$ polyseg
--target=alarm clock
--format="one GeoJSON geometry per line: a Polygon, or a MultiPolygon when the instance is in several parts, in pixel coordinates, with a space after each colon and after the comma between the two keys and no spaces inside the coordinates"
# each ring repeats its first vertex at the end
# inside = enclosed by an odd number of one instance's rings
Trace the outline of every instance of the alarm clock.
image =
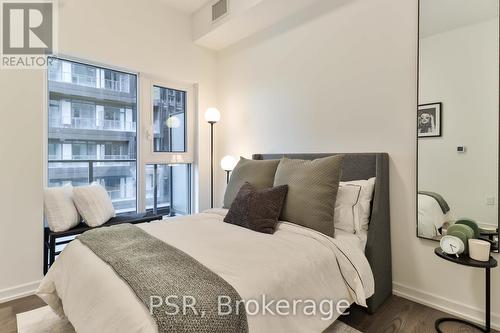
{"type": "Polygon", "coordinates": [[[440,246],[443,251],[448,254],[453,255],[458,255],[464,252],[465,248],[465,245],[463,241],[459,238],[455,236],[447,235],[441,238],[440,242],[440,246]]]}

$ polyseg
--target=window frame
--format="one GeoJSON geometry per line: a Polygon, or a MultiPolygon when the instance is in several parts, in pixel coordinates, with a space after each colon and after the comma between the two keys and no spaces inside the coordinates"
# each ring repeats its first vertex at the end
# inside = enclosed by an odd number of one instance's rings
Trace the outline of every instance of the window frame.
{"type": "Polygon", "coordinates": [[[141,113],[142,122],[146,129],[146,134],[145,145],[143,146],[144,160],[148,164],[194,164],[195,137],[194,133],[195,127],[195,112],[194,85],[172,81],[162,80],[155,78],[143,78],[141,90],[142,90],[143,102],[144,109],[149,111],[141,113]],[[155,86],[157,87],[185,91],[185,102],[186,106],[185,117],[185,152],[154,152],[154,113],[153,109],[154,105],[154,95],[153,91],[155,86]]]}
{"type": "Polygon", "coordinates": [[[196,137],[195,133],[196,109],[196,88],[195,84],[183,83],[170,80],[160,79],[156,77],[142,75],[139,88],[141,99],[141,110],[148,110],[140,113],[142,127],[144,135],[141,136],[139,141],[141,145],[140,154],[141,154],[140,163],[141,194],[140,211],[146,211],[146,186],[145,173],[146,165],[151,164],[156,164],[160,165],[169,164],[190,164],[190,182],[189,186],[190,200],[190,213],[196,211],[195,202],[195,171],[197,168],[195,158],[195,151],[196,147],[195,142],[196,137]],[[154,152],[154,88],[155,86],[184,91],[186,107],[185,116],[186,126],[185,141],[185,152],[154,152]]]}

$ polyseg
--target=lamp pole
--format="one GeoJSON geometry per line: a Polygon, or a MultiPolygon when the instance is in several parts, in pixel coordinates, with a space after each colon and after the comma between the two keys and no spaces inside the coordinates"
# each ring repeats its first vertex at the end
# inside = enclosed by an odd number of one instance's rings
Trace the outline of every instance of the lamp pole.
{"type": "Polygon", "coordinates": [[[215,108],[211,107],[206,110],[205,115],[205,120],[211,125],[210,132],[210,155],[211,153],[210,160],[211,158],[210,167],[210,180],[211,192],[210,207],[214,209],[214,124],[220,120],[220,112],[215,108]]]}
{"type": "Polygon", "coordinates": [[[211,128],[211,150],[210,148],[211,154],[211,204],[210,208],[214,208],[214,203],[213,205],[214,199],[214,141],[214,127],[215,121],[209,121],[211,128]]]}

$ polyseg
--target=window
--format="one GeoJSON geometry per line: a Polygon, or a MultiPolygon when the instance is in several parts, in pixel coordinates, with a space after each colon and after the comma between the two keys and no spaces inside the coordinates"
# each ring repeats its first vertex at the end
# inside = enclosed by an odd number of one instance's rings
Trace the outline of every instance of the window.
{"type": "Polygon", "coordinates": [[[186,152],[186,92],[184,91],[157,86],[153,86],[153,109],[154,131],[154,142],[153,144],[154,152],[186,152]]]}
{"type": "Polygon", "coordinates": [[[95,66],[56,58],[50,58],[48,73],[49,116],[48,129],[48,186],[61,186],[65,184],[82,185],[97,182],[103,185],[108,192],[118,213],[137,210],[137,99],[137,75],[95,66]]]}
{"type": "Polygon", "coordinates": [[[175,164],[171,165],[159,164],[147,164],[145,172],[146,186],[146,209],[151,210],[158,214],[172,216],[189,214],[191,211],[191,164],[175,164]]]}
{"type": "Polygon", "coordinates": [[[180,83],[154,80],[141,76],[141,83],[145,85],[141,89],[150,96],[149,102],[150,112],[141,113],[147,132],[142,143],[142,155],[144,159],[145,167],[141,170],[145,195],[142,201],[146,210],[151,210],[169,216],[188,214],[192,212],[192,188],[194,153],[194,130],[195,126],[194,121],[195,89],[194,85],[188,85],[180,83]]]}

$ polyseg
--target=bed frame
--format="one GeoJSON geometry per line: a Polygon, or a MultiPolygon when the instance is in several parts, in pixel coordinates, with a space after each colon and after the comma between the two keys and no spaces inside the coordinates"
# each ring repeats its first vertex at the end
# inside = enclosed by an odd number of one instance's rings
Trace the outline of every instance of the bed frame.
{"type": "MultiPolygon", "coordinates": [[[[342,181],[349,181],[376,177],[376,180],[366,247],[365,253],[373,272],[375,283],[375,293],[367,301],[368,308],[367,309],[369,313],[374,313],[392,293],[391,243],[390,230],[389,174],[389,157],[387,153],[346,153],[345,156],[342,175],[342,181]]],[[[257,154],[253,155],[253,160],[258,160],[279,159],[283,157],[294,159],[302,159],[311,160],[328,156],[339,155],[339,153],[322,153],[320,154],[257,154]]]]}

